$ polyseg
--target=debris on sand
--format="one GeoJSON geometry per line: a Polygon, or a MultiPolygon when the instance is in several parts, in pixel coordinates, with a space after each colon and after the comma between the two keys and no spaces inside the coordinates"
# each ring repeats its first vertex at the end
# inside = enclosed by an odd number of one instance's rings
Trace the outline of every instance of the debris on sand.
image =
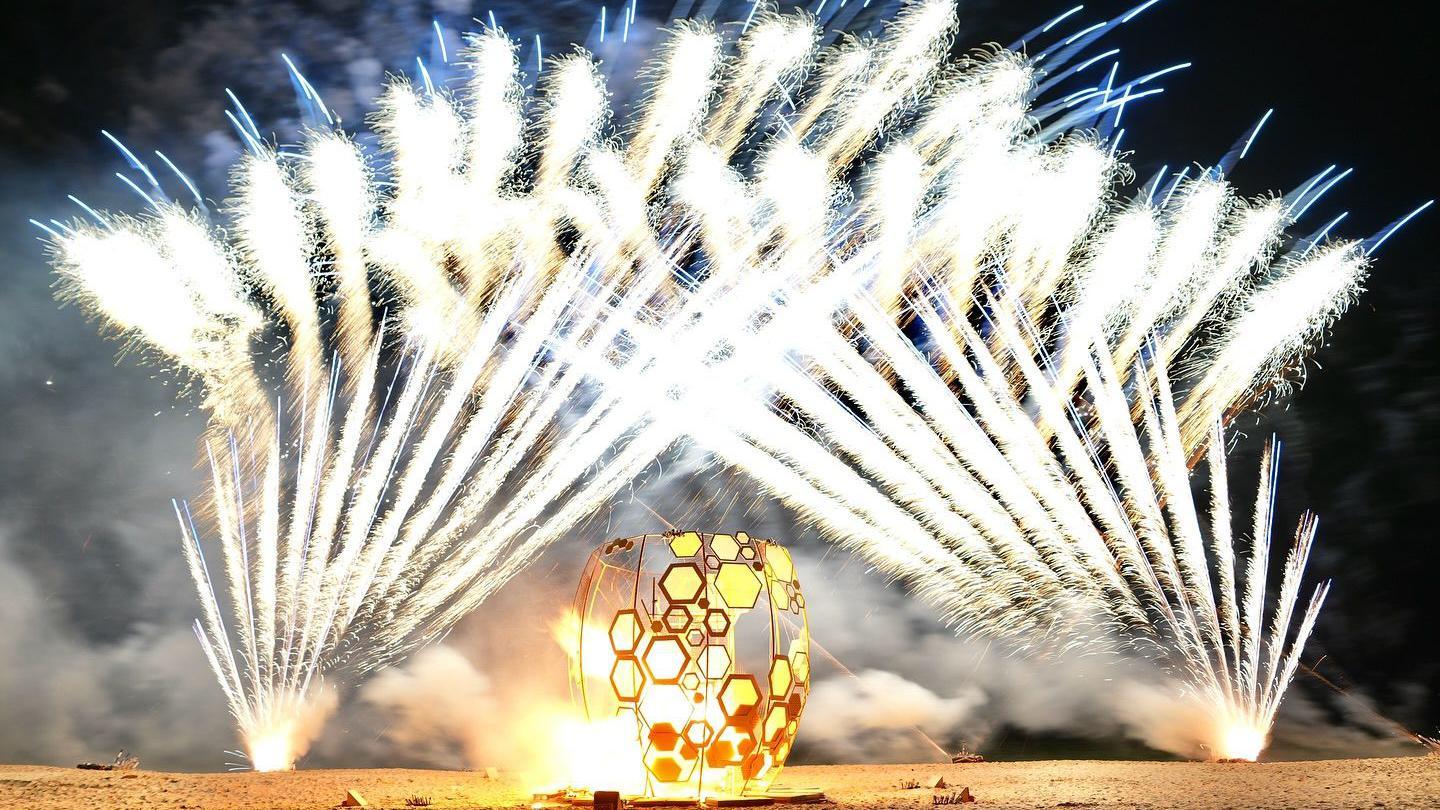
{"type": "Polygon", "coordinates": [[[926,786],[932,789],[943,789],[949,786],[942,775],[936,775],[926,782],[926,786]]]}
{"type": "Polygon", "coordinates": [[[368,807],[369,803],[356,790],[350,789],[346,791],[345,799],[338,806],[345,807],[368,807]]]}
{"type": "Polygon", "coordinates": [[[77,769],[111,771],[132,771],[138,769],[140,761],[138,757],[122,749],[117,754],[112,763],[107,764],[87,762],[77,764],[77,769]]]}
{"type": "Polygon", "coordinates": [[[936,806],[975,803],[978,801],[971,792],[968,787],[964,787],[958,793],[940,794],[933,796],[932,801],[932,805],[936,806]]]}
{"type": "Polygon", "coordinates": [[[410,807],[427,807],[433,805],[433,798],[428,796],[421,796],[417,795],[406,798],[404,801],[405,806],[410,807]]]}
{"type": "Polygon", "coordinates": [[[985,761],[985,757],[977,752],[969,751],[962,742],[961,750],[951,757],[951,762],[955,764],[968,764],[981,763],[985,761]]]}
{"type": "Polygon", "coordinates": [[[904,790],[909,790],[918,789],[922,787],[921,783],[917,780],[911,779],[905,779],[899,785],[899,789],[904,790]]]}

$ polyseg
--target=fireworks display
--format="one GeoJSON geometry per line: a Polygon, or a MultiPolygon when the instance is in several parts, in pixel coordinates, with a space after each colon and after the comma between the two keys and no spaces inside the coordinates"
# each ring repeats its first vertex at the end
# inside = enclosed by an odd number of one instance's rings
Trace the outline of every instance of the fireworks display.
{"type": "Polygon", "coordinates": [[[1327,169],[1280,198],[1244,199],[1225,178],[1259,134],[1264,118],[1217,164],[1134,181],[1121,153],[1125,108],[1160,92],[1167,67],[1126,78],[1097,42],[1154,3],[1092,25],[1067,12],[1009,49],[952,59],[955,8],[946,0],[907,5],[876,39],[835,38],[844,17],[758,11],[733,27],[677,21],[648,71],[649,93],[629,114],[612,114],[602,68],[584,52],[549,58],[530,97],[515,43],[493,26],[471,40],[455,87],[396,80],[385,89],[375,124],[382,150],[361,149],[297,71],[297,82],[322,125],[299,148],[275,148],[238,102],[232,117],[248,145],[223,217],[167,201],[149,167],[125,151],[151,185],[152,212],[50,227],[63,293],[151,356],[186,372],[212,420],[203,445],[212,488],[204,510],[176,503],[189,568],[202,600],[198,633],[256,769],[293,767],[331,703],[325,673],[364,674],[443,634],[544,549],[604,505],[677,444],[690,443],[748,477],[831,540],[859,552],[933,604],[954,628],[1037,656],[1072,649],[1157,660],[1213,723],[1193,736],[1213,757],[1258,757],[1326,591],[1297,606],[1316,519],[1302,517],[1275,599],[1266,598],[1277,454],[1266,453],[1247,556],[1233,534],[1225,465],[1225,424],[1294,380],[1306,352],[1358,294],[1371,255],[1408,217],[1364,241],[1341,241],[1305,216],[1339,178],[1327,169]],[[1191,466],[1208,469],[1209,525],[1191,493],[1191,466]]]}

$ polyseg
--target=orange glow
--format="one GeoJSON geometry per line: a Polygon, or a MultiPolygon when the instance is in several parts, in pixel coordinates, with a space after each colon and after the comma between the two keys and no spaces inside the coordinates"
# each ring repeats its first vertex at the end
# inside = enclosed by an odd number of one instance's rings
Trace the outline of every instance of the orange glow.
{"type": "Polygon", "coordinates": [[[1216,751],[1218,758],[1253,761],[1257,760],[1267,743],[1265,730],[1244,722],[1234,722],[1222,729],[1219,744],[1216,751]]]}

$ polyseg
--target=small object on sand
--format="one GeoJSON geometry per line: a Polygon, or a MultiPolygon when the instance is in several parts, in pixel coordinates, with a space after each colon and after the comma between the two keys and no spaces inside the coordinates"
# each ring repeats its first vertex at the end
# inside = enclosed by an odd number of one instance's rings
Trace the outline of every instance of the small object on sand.
{"type": "Polygon", "coordinates": [[[909,790],[918,789],[922,787],[921,783],[917,780],[911,779],[907,779],[900,782],[899,787],[902,790],[909,790]]]}
{"type": "Polygon", "coordinates": [[[944,775],[936,775],[926,782],[926,786],[932,789],[943,789],[948,786],[943,776],[944,775]]]}
{"type": "Polygon", "coordinates": [[[803,804],[822,803],[828,801],[823,791],[815,787],[783,787],[779,788],[771,787],[765,795],[776,804],[803,804]]]}
{"type": "Polygon", "coordinates": [[[960,751],[954,754],[951,759],[952,763],[957,764],[968,764],[981,763],[985,761],[984,756],[976,752],[969,751],[962,743],[960,751]]]}
{"type": "Polygon", "coordinates": [[[406,807],[427,807],[433,804],[433,799],[428,796],[422,796],[417,795],[406,798],[404,801],[406,807]]]}
{"type": "Polygon", "coordinates": [[[110,764],[88,762],[76,764],[77,769],[110,771],[119,770],[131,771],[139,769],[139,757],[131,754],[122,748],[110,764]]]}
{"type": "Polygon", "coordinates": [[[368,803],[358,792],[353,789],[346,790],[346,796],[339,806],[346,807],[369,807],[368,803]]]}
{"type": "Polygon", "coordinates": [[[622,806],[621,798],[619,792],[615,791],[610,791],[600,790],[593,793],[593,804],[594,810],[621,810],[622,806]]]}
{"type": "Polygon", "coordinates": [[[932,805],[937,806],[976,803],[976,799],[970,791],[968,787],[963,787],[959,793],[952,792],[947,794],[937,794],[932,797],[932,805]]]}
{"type": "Polygon", "coordinates": [[[732,807],[761,807],[770,805],[774,803],[770,797],[762,794],[756,795],[724,796],[714,796],[706,798],[704,804],[707,807],[725,808],[732,807]]]}

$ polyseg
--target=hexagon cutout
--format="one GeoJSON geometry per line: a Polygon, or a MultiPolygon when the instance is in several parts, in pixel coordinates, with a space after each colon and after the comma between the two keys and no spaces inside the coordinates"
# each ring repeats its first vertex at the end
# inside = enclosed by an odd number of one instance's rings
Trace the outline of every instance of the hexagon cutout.
{"type": "Polygon", "coordinates": [[[678,638],[670,636],[661,636],[652,639],[646,648],[643,658],[646,670],[654,681],[661,684],[677,684],[689,660],[688,654],[678,638]]]}
{"type": "Polygon", "coordinates": [[[637,612],[633,610],[624,610],[617,612],[611,624],[609,632],[610,638],[614,651],[619,654],[626,654],[633,653],[643,633],[643,624],[637,612]]]}
{"type": "Polygon", "coordinates": [[[773,699],[782,700],[789,691],[793,682],[792,672],[787,658],[777,656],[773,660],[769,675],[770,693],[773,699]]]}
{"type": "Polygon", "coordinates": [[[677,535],[670,540],[670,547],[673,554],[678,558],[685,558],[692,557],[700,550],[702,543],[698,532],[689,531],[677,535]]]}
{"type": "Polygon", "coordinates": [[[715,577],[715,584],[726,604],[733,609],[746,609],[753,608],[761,589],[761,582],[749,567],[740,563],[724,563],[715,577]]]}
{"type": "Polygon", "coordinates": [[[785,582],[793,582],[795,578],[792,560],[784,548],[776,544],[771,543],[765,545],[765,561],[769,566],[775,579],[785,582]]]}
{"type": "Polygon", "coordinates": [[[740,548],[734,537],[724,534],[715,534],[711,540],[711,549],[719,559],[730,561],[737,559],[740,548]]]}
{"type": "Polygon", "coordinates": [[[730,618],[723,610],[715,609],[711,609],[706,612],[704,622],[706,627],[712,636],[725,636],[730,627],[730,618]]]}
{"type": "Polygon", "coordinates": [[[690,722],[686,725],[684,733],[685,739],[695,746],[705,746],[710,740],[713,730],[709,723],[702,720],[695,720],[690,722]]]}
{"type": "Polygon", "coordinates": [[[691,620],[691,615],[688,609],[681,605],[673,605],[664,613],[664,624],[671,632],[680,633],[684,631],[689,627],[691,620]]]}
{"type": "Polygon", "coordinates": [[[731,657],[725,646],[713,645],[705,648],[698,661],[700,670],[708,680],[720,680],[728,675],[732,662],[731,657]]]}
{"type": "Polygon", "coordinates": [[[739,674],[729,678],[722,687],[719,695],[720,705],[728,718],[741,720],[752,717],[760,703],[761,695],[758,684],[753,676],[746,674],[739,674]]]}
{"type": "Polygon", "coordinates": [[[796,681],[800,683],[804,683],[808,681],[810,671],[808,653],[796,649],[791,655],[791,668],[796,681]]]}
{"type": "Polygon", "coordinates": [[[786,730],[787,720],[786,707],[782,705],[775,705],[770,711],[767,717],[764,728],[764,734],[767,744],[774,745],[781,741],[786,730]]]}
{"type": "Polygon", "coordinates": [[[660,583],[662,589],[671,602],[691,602],[697,597],[702,588],[704,581],[699,571],[693,565],[681,563],[670,566],[661,578],[660,583]]]}
{"type": "Polygon", "coordinates": [[[618,701],[631,702],[637,700],[643,688],[645,681],[644,675],[636,661],[632,658],[623,658],[616,661],[611,671],[610,680],[618,701]]]}
{"type": "Polygon", "coordinates": [[[654,748],[661,751],[673,751],[680,741],[680,734],[670,722],[659,722],[651,726],[648,736],[651,743],[654,748]]]}

